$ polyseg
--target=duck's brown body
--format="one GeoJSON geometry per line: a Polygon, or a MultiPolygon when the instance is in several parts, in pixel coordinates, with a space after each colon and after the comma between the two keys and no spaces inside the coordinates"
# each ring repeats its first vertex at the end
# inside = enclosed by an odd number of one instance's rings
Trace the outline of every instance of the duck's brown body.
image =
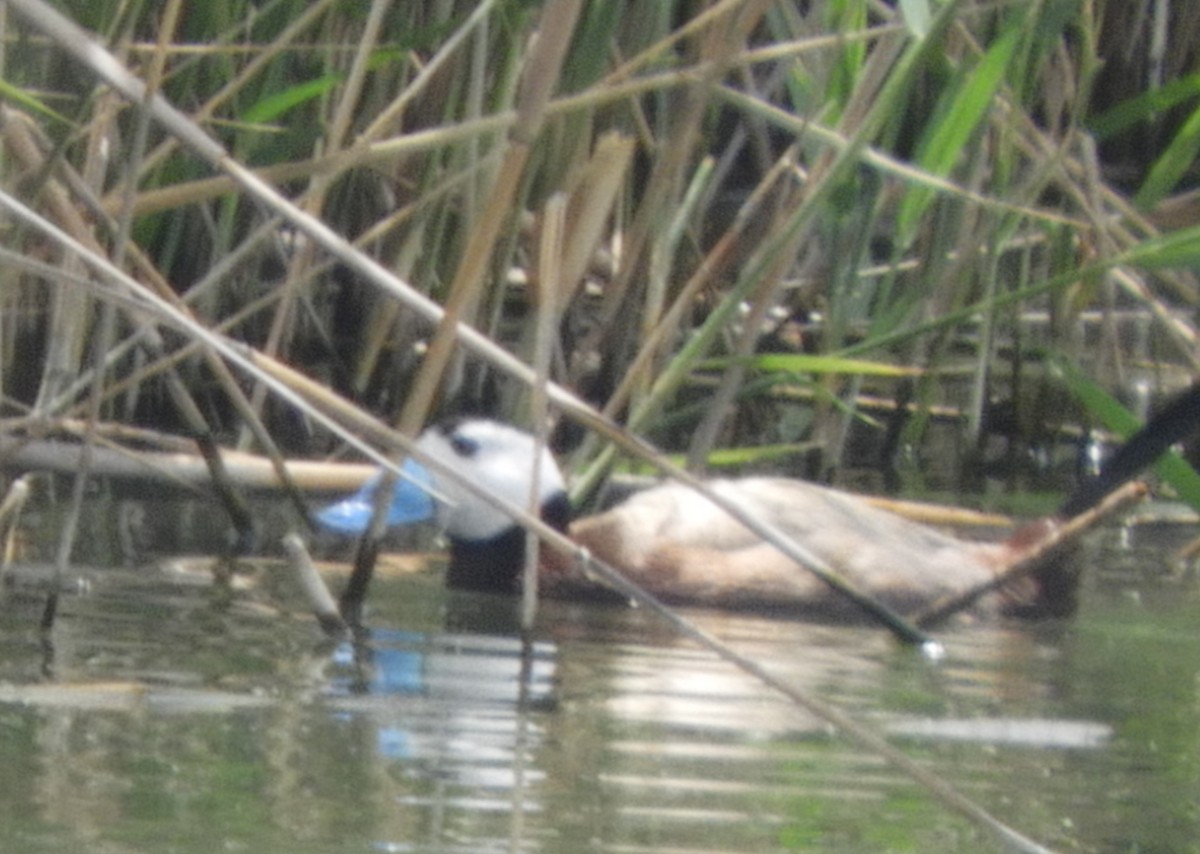
{"type": "MultiPolygon", "coordinates": [[[[965,541],[884,510],[853,494],[798,481],[766,478],[714,482],[715,489],[799,545],[859,591],[906,616],[949,613],[1004,578],[990,602],[1001,610],[1025,615],[1066,614],[1074,608],[1078,577],[1069,563],[1055,558],[1055,549],[1093,522],[1112,493],[1200,423],[1199,383],[1175,399],[1115,453],[1099,476],[1083,484],[1056,515],[1027,525],[1001,544],[965,541]]],[[[728,608],[767,610],[835,617],[861,615],[860,606],[687,486],[668,484],[642,492],[614,509],[570,524],[569,535],[589,552],[664,601],[728,608]]],[[[419,456],[456,476],[439,482],[437,514],[451,543],[448,585],[490,592],[514,592],[524,561],[524,536],[502,504],[524,506],[533,495],[546,523],[566,530],[568,510],[563,478],[550,454],[528,434],[494,421],[467,419],[432,427],[418,441],[419,456]],[[503,500],[498,507],[461,484],[469,482],[503,500]]],[[[551,593],[597,592],[602,589],[578,564],[547,548],[543,553],[543,589],[551,593]]],[[[324,511],[330,527],[342,533],[365,529],[374,499],[371,486],[324,511]]],[[[432,504],[423,488],[402,479],[392,500],[409,520],[427,517],[413,514],[413,508],[432,504]]]]}
{"type": "MultiPolygon", "coordinates": [[[[781,611],[840,618],[859,615],[858,607],[818,577],[757,536],[705,498],[682,486],[666,485],[641,492],[615,508],[575,522],[570,528],[571,539],[664,601],[724,608],[781,611]]],[[[884,510],[853,494],[796,480],[755,478],[713,482],[710,486],[804,546],[857,588],[902,614],[915,614],[948,596],[956,596],[986,585],[1018,555],[1019,542],[981,543],[966,541],[884,510]]],[[[1060,564],[1048,561],[1042,572],[986,601],[993,607],[1024,612],[1067,613],[1074,605],[1074,584],[1060,564]]],[[[574,595],[594,584],[575,564],[547,553],[542,572],[547,592],[574,595]]]]}

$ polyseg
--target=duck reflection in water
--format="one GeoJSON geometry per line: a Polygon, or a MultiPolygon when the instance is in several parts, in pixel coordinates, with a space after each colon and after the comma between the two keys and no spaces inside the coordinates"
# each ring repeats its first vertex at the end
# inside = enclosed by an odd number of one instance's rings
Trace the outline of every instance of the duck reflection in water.
{"type": "MultiPolygon", "coordinates": [[[[517,506],[528,505],[534,471],[540,471],[539,496],[542,519],[664,602],[844,619],[862,615],[857,605],[684,484],[664,484],[639,493],[612,509],[571,523],[563,478],[551,455],[526,432],[483,418],[442,423],[425,431],[417,442],[418,456],[434,461],[517,506]]],[[[1054,516],[1026,525],[1002,543],[969,542],[876,506],[862,496],[806,482],[766,477],[713,481],[710,488],[800,544],[859,589],[902,615],[918,614],[933,604],[987,585],[1062,522],[1093,507],[1117,487],[1134,476],[1200,423],[1200,384],[1177,398],[1115,454],[1098,478],[1087,481],[1054,516]]],[[[389,520],[408,522],[436,516],[450,543],[448,586],[492,592],[515,592],[524,558],[525,534],[510,517],[445,476],[439,478],[411,459],[405,468],[414,479],[397,483],[389,520]],[[423,487],[431,484],[443,501],[434,502],[423,487]]],[[[984,609],[1023,616],[1063,615],[1074,609],[1078,573],[1072,565],[1051,555],[1034,569],[977,603],[984,609]]],[[[602,596],[605,590],[568,557],[548,547],[541,550],[539,588],[550,596],[602,596]]],[[[356,495],[322,510],[317,517],[326,528],[345,534],[361,533],[369,519],[375,484],[368,484],[356,495]]]]}
{"type": "Polygon", "coordinates": [[[517,719],[554,709],[555,647],[551,642],[526,643],[517,637],[462,633],[426,634],[408,631],[375,629],[367,636],[341,642],[330,657],[329,690],[340,716],[366,715],[376,724],[378,753],[392,759],[421,759],[452,763],[463,782],[470,782],[473,767],[484,764],[485,756],[510,762],[523,741],[517,719]]]}

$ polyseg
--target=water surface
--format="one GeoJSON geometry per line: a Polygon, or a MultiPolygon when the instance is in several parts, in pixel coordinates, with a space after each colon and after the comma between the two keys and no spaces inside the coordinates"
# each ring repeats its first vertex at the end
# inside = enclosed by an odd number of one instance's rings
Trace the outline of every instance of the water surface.
{"type": "MultiPolygon", "coordinates": [[[[24,584],[10,591],[0,615],[0,850],[41,851],[683,852],[1000,850],[994,842],[877,757],[638,609],[547,602],[532,639],[521,639],[508,598],[443,591],[437,569],[381,580],[372,590],[369,634],[356,642],[327,640],[307,613],[282,565],[269,563],[214,584],[205,563],[162,561],[82,571],[48,640],[37,631],[43,593],[24,584]]],[[[1200,835],[1200,617],[1191,580],[1167,573],[1167,555],[1184,530],[1175,526],[1129,539],[1108,531],[1087,554],[1092,580],[1080,615],[1062,622],[956,625],[940,633],[949,655],[934,665],[897,646],[882,631],[689,611],[696,622],[797,685],[851,712],[1006,822],[1049,847],[1082,851],[1188,851],[1200,835]]]]}

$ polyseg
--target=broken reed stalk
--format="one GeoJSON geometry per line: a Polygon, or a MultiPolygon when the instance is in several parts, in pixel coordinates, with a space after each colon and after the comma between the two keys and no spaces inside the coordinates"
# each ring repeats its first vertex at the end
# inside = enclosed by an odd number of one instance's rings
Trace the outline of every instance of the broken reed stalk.
{"type": "Polygon", "coordinates": [[[321,627],[328,635],[335,637],[344,633],[350,627],[343,619],[336,602],[316,568],[302,538],[296,532],[289,532],[281,541],[288,559],[288,563],[313,613],[321,627]]]}
{"type": "Polygon", "coordinates": [[[28,498],[30,491],[30,476],[26,475],[15,480],[10,486],[0,506],[0,536],[2,540],[3,553],[0,559],[0,589],[6,584],[8,569],[15,558],[18,544],[17,535],[20,514],[28,498]]]}
{"type": "Polygon", "coordinates": [[[1143,499],[1149,493],[1146,484],[1133,481],[1120,487],[1095,506],[1061,522],[1052,517],[1028,523],[1026,532],[1017,531],[1023,537],[1020,549],[1007,565],[997,570],[995,577],[986,584],[941,599],[931,604],[911,618],[915,624],[924,628],[930,628],[970,606],[984,595],[1019,579],[1036,569],[1055,549],[1072,540],[1118,510],[1135,501],[1143,499]]]}

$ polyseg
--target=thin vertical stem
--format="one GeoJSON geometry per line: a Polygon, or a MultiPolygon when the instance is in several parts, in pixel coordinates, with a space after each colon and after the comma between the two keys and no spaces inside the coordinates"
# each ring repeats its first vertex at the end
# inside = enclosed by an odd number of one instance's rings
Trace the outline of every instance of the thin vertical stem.
{"type": "MultiPolygon", "coordinates": [[[[563,238],[567,203],[566,194],[556,193],[546,203],[540,246],[537,281],[538,307],[533,366],[537,380],[530,389],[530,415],[536,441],[529,504],[531,516],[540,514],[541,482],[546,473],[542,469],[542,450],[546,445],[548,398],[546,390],[558,321],[558,311],[564,244],[563,238]]],[[[523,574],[521,620],[523,630],[530,631],[536,616],[540,540],[534,532],[527,531],[526,563],[523,574]]]]}

